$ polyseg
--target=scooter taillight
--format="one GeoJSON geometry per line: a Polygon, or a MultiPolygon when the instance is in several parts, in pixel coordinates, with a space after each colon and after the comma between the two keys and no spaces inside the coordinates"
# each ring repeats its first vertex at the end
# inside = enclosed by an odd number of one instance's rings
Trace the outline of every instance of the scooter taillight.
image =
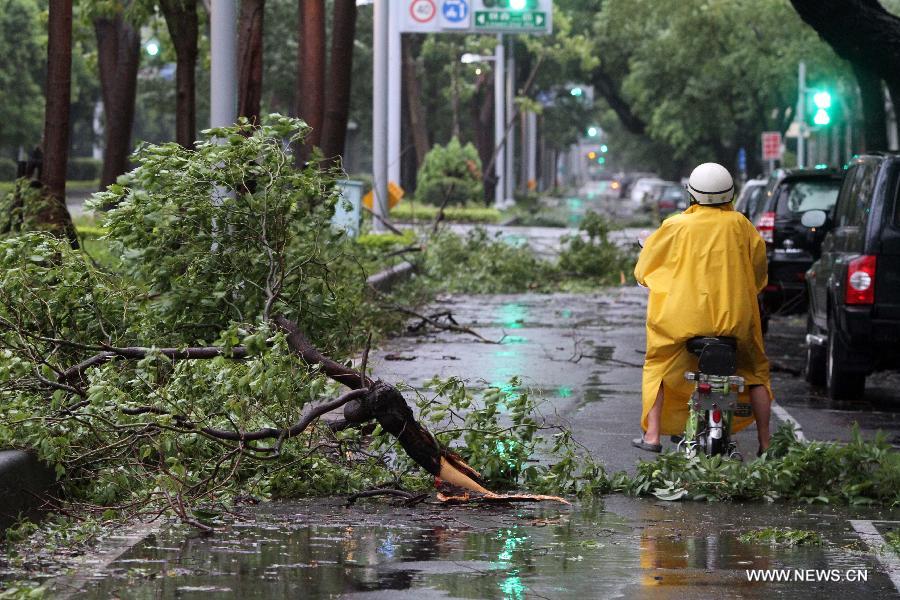
{"type": "Polygon", "coordinates": [[[717,408],[713,410],[712,414],[712,418],[714,423],[720,423],[722,419],[722,415],[721,411],[717,408]]]}
{"type": "Polygon", "coordinates": [[[712,388],[711,384],[710,384],[706,382],[702,382],[698,384],[698,388],[699,393],[704,394],[708,394],[711,392],[712,388]]]}

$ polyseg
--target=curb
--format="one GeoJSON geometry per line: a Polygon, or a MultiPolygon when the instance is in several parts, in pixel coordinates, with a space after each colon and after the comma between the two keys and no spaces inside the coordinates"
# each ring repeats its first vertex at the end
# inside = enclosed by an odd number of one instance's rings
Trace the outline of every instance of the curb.
{"type": "Polygon", "coordinates": [[[22,515],[32,516],[38,514],[43,504],[43,499],[56,485],[55,471],[46,464],[39,461],[34,453],[21,450],[0,450],[0,532],[13,523],[22,515]]]}
{"type": "Polygon", "coordinates": [[[381,292],[387,292],[397,284],[408,279],[417,270],[417,266],[411,262],[405,261],[371,276],[366,279],[367,285],[381,292]]]}

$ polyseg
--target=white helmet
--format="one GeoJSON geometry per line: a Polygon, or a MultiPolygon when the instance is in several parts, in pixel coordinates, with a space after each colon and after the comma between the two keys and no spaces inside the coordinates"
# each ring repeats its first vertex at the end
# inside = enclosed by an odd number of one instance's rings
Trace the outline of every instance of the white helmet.
{"type": "Polygon", "coordinates": [[[688,193],[695,202],[702,205],[717,205],[731,202],[734,198],[734,183],[732,177],[726,168],[716,163],[708,162],[698,166],[692,171],[687,188],[688,193]]]}

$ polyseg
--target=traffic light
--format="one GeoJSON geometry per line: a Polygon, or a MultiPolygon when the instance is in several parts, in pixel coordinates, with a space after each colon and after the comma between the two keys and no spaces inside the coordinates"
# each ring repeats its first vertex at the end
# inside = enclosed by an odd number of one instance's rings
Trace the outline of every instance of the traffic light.
{"type": "Polygon", "coordinates": [[[600,150],[602,153],[606,153],[608,150],[608,146],[605,144],[604,144],[600,146],[600,150]]]}
{"type": "Polygon", "coordinates": [[[602,156],[601,156],[596,159],[597,163],[601,165],[605,164],[606,160],[606,158],[602,156]]]}
{"type": "Polygon", "coordinates": [[[815,109],[813,115],[813,124],[819,126],[824,126],[829,125],[832,120],[831,110],[832,108],[832,98],[830,92],[823,90],[813,93],[813,102],[815,109]]]}
{"type": "Polygon", "coordinates": [[[538,0],[483,0],[484,7],[488,9],[505,9],[514,11],[531,10],[536,10],[538,7],[538,0]]]}
{"type": "Polygon", "coordinates": [[[570,95],[574,97],[581,97],[583,93],[583,89],[581,87],[575,86],[577,87],[572,87],[570,90],[570,95]]]}
{"type": "Polygon", "coordinates": [[[587,156],[591,160],[595,160],[597,157],[598,156],[596,152],[594,151],[590,151],[587,156]]]}
{"type": "Polygon", "coordinates": [[[598,127],[594,126],[590,126],[587,130],[586,132],[588,137],[589,137],[593,138],[598,136],[600,132],[598,127]]]}

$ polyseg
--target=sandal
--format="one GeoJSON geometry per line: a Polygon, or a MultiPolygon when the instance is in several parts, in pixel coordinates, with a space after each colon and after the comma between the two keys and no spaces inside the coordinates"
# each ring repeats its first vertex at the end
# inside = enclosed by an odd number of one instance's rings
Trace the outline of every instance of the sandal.
{"type": "Polygon", "coordinates": [[[660,443],[654,444],[649,443],[645,441],[642,434],[641,438],[636,438],[632,440],[632,445],[638,448],[649,452],[660,453],[662,449],[662,445],[660,443]]]}

